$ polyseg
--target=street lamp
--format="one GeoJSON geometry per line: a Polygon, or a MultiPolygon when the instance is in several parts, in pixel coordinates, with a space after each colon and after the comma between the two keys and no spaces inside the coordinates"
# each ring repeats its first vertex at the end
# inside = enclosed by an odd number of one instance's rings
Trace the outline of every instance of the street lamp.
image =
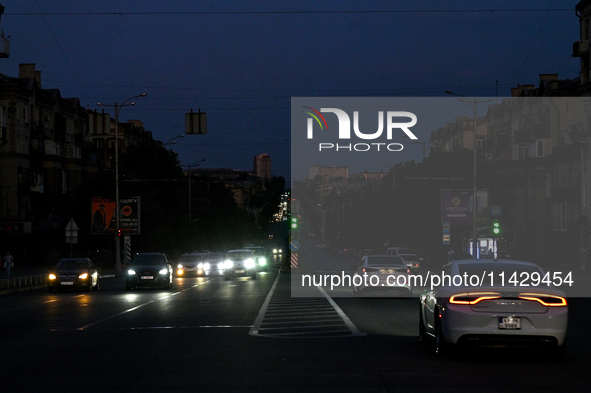
{"type": "Polygon", "coordinates": [[[115,238],[116,250],[116,270],[119,275],[121,272],[121,258],[119,234],[120,230],[120,209],[119,186],[119,137],[118,133],[119,115],[120,109],[125,106],[131,106],[135,105],[135,102],[128,102],[136,98],[148,96],[146,92],[132,97],[127,99],[121,104],[116,103],[112,104],[97,103],[98,106],[113,107],[115,112],[115,185],[116,189],[115,193],[116,205],[116,234],[115,238]]]}
{"type": "Polygon", "coordinates": [[[176,141],[173,140],[180,138],[184,138],[185,136],[185,134],[181,134],[168,140],[167,142],[162,145],[165,146],[166,146],[170,144],[176,144],[176,141]]]}
{"type": "Polygon", "coordinates": [[[477,210],[478,206],[477,199],[477,179],[476,181],[477,173],[477,103],[484,103],[492,101],[492,100],[479,101],[475,98],[471,101],[463,95],[449,91],[445,91],[446,94],[454,95],[462,97],[464,98],[457,101],[468,103],[472,107],[473,113],[473,127],[474,125],[473,134],[473,217],[472,240],[472,254],[473,258],[477,258],[478,254],[477,235],[477,210]]]}
{"type": "Polygon", "coordinates": [[[205,159],[201,159],[203,160],[199,160],[192,164],[188,164],[189,178],[189,220],[191,223],[192,219],[192,201],[191,192],[192,178],[192,174],[191,167],[196,167],[200,165],[198,164],[207,160],[205,159]]]}

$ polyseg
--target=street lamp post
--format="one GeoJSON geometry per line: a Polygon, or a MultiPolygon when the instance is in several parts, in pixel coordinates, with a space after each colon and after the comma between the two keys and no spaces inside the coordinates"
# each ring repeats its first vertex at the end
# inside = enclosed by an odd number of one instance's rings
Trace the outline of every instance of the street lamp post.
{"type": "Polygon", "coordinates": [[[201,159],[203,160],[196,161],[195,163],[191,164],[188,165],[189,177],[189,220],[191,223],[192,219],[192,198],[191,193],[192,177],[192,173],[191,168],[199,166],[199,163],[206,161],[206,159],[201,159]]]}
{"type": "Polygon", "coordinates": [[[110,104],[97,103],[98,106],[114,107],[115,116],[115,191],[116,213],[116,234],[115,238],[116,250],[116,270],[119,275],[121,272],[121,263],[120,240],[119,236],[120,224],[120,209],[119,186],[119,137],[118,133],[119,113],[121,108],[125,106],[131,106],[135,105],[135,102],[128,102],[133,99],[147,96],[147,92],[131,97],[127,99],[121,104],[116,103],[110,104]]]}
{"type": "Polygon", "coordinates": [[[464,99],[458,99],[458,101],[467,103],[471,105],[473,112],[473,184],[473,212],[472,245],[472,254],[473,258],[477,258],[478,254],[477,233],[477,210],[478,206],[477,199],[477,103],[484,103],[492,101],[492,100],[479,101],[475,98],[471,101],[463,95],[449,91],[445,91],[445,93],[462,97],[464,99]]]}

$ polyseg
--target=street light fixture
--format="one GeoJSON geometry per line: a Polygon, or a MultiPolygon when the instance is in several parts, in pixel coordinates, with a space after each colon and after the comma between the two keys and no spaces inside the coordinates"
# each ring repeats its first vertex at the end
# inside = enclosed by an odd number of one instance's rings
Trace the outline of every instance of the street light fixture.
{"type": "Polygon", "coordinates": [[[206,159],[202,159],[195,162],[196,163],[190,164],[188,165],[189,177],[189,220],[191,223],[192,219],[192,198],[191,194],[192,178],[192,172],[191,168],[199,166],[199,163],[206,161],[206,159]]]}
{"type": "Polygon", "coordinates": [[[116,205],[116,234],[115,238],[116,250],[116,270],[119,275],[121,272],[121,263],[120,240],[119,234],[120,232],[120,209],[119,186],[119,137],[118,133],[119,115],[120,109],[125,106],[131,106],[135,105],[135,102],[128,102],[136,98],[148,96],[145,92],[144,93],[128,98],[121,104],[116,103],[112,104],[97,103],[98,106],[113,107],[115,112],[115,185],[116,189],[115,193],[116,205]]]}
{"type": "Polygon", "coordinates": [[[478,206],[477,199],[477,127],[477,104],[491,102],[492,100],[479,101],[475,97],[471,102],[468,98],[461,94],[449,91],[445,91],[446,94],[454,95],[462,97],[464,98],[457,101],[468,103],[472,107],[473,113],[473,127],[474,125],[473,134],[473,198],[473,217],[472,240],[472,254],[473,258],[477,258],[478,254],[477,233],[477,210],[478,206]]]}
{"type": "Polygon", "coordinates": [[[173,140],[180,138],[184,138],[185,136],[185,134],[181,134],[168,140],[167,142],[162,145],[165,146],[166,146],[170,144],[176,144],[176,141],[173,140]]]}

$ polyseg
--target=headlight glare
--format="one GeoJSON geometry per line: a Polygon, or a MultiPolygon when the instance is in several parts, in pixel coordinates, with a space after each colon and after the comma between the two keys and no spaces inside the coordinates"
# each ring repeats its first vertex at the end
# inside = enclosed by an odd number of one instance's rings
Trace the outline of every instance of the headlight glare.
{"type": "Polygon", "coordinates": [[[137,273],[132,269],[130,269],[127,271],[128,275],[134,275],[137,273]]]}
{"type": "Polygon", "coordinates": [[[253,268],[255,267],[255,263],[253,259],[249,258],[250,259],[245,260],[244,264],[246,268],[253,268]]]}
{"type": "Polygon", "coordinates": [[[168,269],[164,268],[165,269],[161,269],[159,272],[160,275],[166,275],[168,273],[168,269]]]}
{"type": "Polygon", "coordinates": [[[88,273],[82,273],[84,274],[80,274],[78,278],[81,279],[86,279],[88,277],[88,273]]]}
{"type": "Polygon", "coordinates": [[[51,273],[51,275],[50,273],[48,277],[49,279],[50,280],[55,280],[57,278],[55,274],[51,273]]]}

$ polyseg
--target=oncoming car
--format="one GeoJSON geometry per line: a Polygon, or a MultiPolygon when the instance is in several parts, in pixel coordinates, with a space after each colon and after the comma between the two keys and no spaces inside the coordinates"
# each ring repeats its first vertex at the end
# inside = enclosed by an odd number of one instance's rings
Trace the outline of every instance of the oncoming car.
{"type": "Polygon", "coordinates": [[[245,249],[254,251],[253,252],[255,257],[256,269],[259,271],[267,271],[268,269],[268,263],[265,248],[261,246],[250,245],[245,247],[245,249]]]}
{"type": "Polygon", "coordinates": [[[442,274],[451,277],[448,282],[421,295],[420,300],[419,327],[419,339],[424,342],[433,337],[435,353],[449,353],[455,344],[471,344],[484,345],[501,343],[505,344],[542,344],[550,348],[560,356],[564,355],[566,347],[566,333],[568,317],[567,300],[564,293],[555,287],[540,282],[546,274],[534,263],[511,260],[457,260],[449,263],[442,274]],[[527,286],[520,286],[523,282],[516,280],[510,283],[511,277],[530,277],[533,281],[527,286]],[[483,283],[471,279],[484,277],[483,283]],[[454,282],[451,279],[465,277],[454,282]]]}
{"type": "Polygon", "coordinates": [[[126,289],[129,290],[135,289],[139,286],[160,286],[166,289],[171,289],[173,280],[173,270],[165,255],[161,253],[138,253],[133,258],[126,272],[126,289]]]}
{"type": "Polygon", "coordinates": [[[210,253],[188,253],[181,256],[177,265],[176,274],[177,276],[192,275],[204,276],[208,275],[212,268],[211,263],[207,261],[207,258],[210,253]]]}
{"type": "Polygon", "coordinates": [[[388,255],[367,255],[363,257],[361,265],[357,269],[352,281],[353,285],[353,296],[361,296],[371,294],[383,294],[388,296],[397,295],[409,296],[413,293],[409,277],[410,269],[405,265],[404,261],[400,256],[388,255]]]}
{"type": "Polygon", "coordinates": [[[256,267],[255,258],[253,251],[245,249],[240,249],[236,250],[231,250],[226,253],[226,259],[224,263],[224,279],[229,280],[236,276],[251,277],[254,281],[257,277],[255,267],[256,267]]]}
{"type": "Polygon", "coordinates": [[[99,290],[98,269],[94,267],[90,259],[86,258],[61,258],[58,262],[55,268],[51,270],[48,276],[48,284],[47,288],[49,292],[60,291],[66,289],[82,289],[90,292],[94,290],[99,290]]]}

